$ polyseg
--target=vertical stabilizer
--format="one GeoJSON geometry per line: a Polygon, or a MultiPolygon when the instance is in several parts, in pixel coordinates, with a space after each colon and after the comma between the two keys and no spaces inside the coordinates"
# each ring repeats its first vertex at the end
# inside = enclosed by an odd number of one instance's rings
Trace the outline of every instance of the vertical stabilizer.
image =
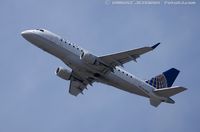
{"type": "Polygon", "coordinates": [[[158,107],[162,101],[154,98],[150,98],[150,104],[155,107],[158,107]]]}
{"type": "Polygon", "coordinates": [[[171,87],[172,86],[180,71],[174,68],[171,68],[171,69],[165,72],[163,72],[163,74],[165,77],[167,81],[167,87],[171,87]]]}
{"type": "Polygon", "coordinates": [[[169,87],[171,87],[173,84],[180,71],[174,68],[172,68],[168,70],[159,75],[158,75],[155,77],[154,77],[147,81],[145,82],[147,83],[158,89],[169,87]]]}

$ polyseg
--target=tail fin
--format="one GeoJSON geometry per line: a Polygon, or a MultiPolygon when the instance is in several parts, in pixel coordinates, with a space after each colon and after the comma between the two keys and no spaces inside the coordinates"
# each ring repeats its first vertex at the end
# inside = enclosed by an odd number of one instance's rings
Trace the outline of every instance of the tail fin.
{"type": "Polygon", "coordinates": [[[169,87],[171,87],[174,82],[180,71],[174,68],[172,68],[170,69],[155,77],[154,77],[150,80],[146,81],[146,83],[147,83],[158,89],[169,87]]]}
{"type": "Polygon", "coordinates": [[[150,104],[155,107],[158,107],[162,101],[154,98],[150,98],[150,104]]]}

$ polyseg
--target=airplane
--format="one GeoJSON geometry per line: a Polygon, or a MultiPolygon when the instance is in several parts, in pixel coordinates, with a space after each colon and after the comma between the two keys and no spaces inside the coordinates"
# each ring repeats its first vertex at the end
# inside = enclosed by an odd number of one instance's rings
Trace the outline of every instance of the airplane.
{"type": "Polygon", "coordinates": [[[149,98],[150,104],[155,107],[159,106],[161,102],[169,103],[174,105],[175,102],[171,97],[187,89],[181,86],[172,86],[174,82],[180,71],[174,68],[172,68],[154,77],[149,80],[142,80],[136,77],[130,73],[122,69],[124,64],[131,61],[137,61],[137,58],[146,53],[155,49],[160,43],[158,43],[152,46],[148,46],[118,53],[101,56],[97,56],[78,46],[64,39],[60,36],[54,33],[44,29],[32,29],[30,30],[26,30],[20,33],[25,39],[34,45],[58,58],[66,64],[71,70],[65,68],[59,67],[56,69],[55,74],[62,79],[70,81],[69,92],[72,95],[76,96],[83,93],[83,89],[87,89],[88,84],[92,86],[93,82],[97,82],[112,86],[121,90],[141,96],[149,98]]]}

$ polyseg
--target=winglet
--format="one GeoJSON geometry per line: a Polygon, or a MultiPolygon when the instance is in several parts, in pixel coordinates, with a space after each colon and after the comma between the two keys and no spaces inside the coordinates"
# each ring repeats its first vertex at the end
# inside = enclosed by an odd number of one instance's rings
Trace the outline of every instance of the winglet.
{"type": "Polygon", "coordinates": [[[160,46],[160,42],[156,44],[151,47],[153,49],[155,49],[159,44],[160,46]]]}

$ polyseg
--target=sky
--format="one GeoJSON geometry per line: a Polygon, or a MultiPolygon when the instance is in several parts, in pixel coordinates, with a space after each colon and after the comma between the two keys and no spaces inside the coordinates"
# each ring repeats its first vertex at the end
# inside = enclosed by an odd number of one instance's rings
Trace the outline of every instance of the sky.
{"type": "Polygon", "coordinates": [[[174,131],[179,132],[186,132],[191,131],[196,132],[200,130],[199,121],[200,123],[199,81],[200,53],[199,36],[200,28],[199,1],[196,0],[196,4],[192,5],[169,5],[165,4],[155,5],[112,4],[112,1],[96,0],[87,0],[83,1],[73,0],[19,0],[0,0],[0,24],[1,34],[0,41],[2,46],[0,54],[1,67],[0,70],[0,132],[64,132],[68,131],[73,132],[112,132],[132,131],[142,132],[146,131],[151,132],[161,131],[164,132],[174,131]],[[58,59],[49,54],[44,52],[23,39],[20,33],[26,29],[42,28],[47,29],[78,45],[99,56],[151,45],[161,41],[161,45],[155,50],[140,57],[137,63],[131,62],[125,65],[124,69],[138,77],[146,80],[167,70],[174,67],[181,71],[177,79],[174,84],[188,88],[188,90],[173,97],[172,98],[176,101],[175,105],[162,103],[158,108],[151,107],[148,99],[122,91],[107,85],[95,83],[93,87],[89,86],[84,92],[84,94],[77,97],[71,96],[68,92],[69,82],[61,79],[55,75],[56,68],[60,66],[68,67],[58,59]]]}

